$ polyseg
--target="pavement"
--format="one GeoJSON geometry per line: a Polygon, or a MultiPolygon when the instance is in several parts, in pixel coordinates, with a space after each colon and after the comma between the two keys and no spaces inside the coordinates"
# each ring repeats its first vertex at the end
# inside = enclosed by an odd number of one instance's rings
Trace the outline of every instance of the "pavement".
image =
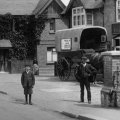
{"type": "MultiPolygon", "coordinates": [[[[36,79],[36,86],[34,90],[34,92],[35,92],[33,101],[35,102],[35,106],[40,107],[43,109],[51,110],[51,109],[55,112],[57,112],[68,117],[77,119],[82,120],[116,120],[120,118],[120,108],[114,108],[108,107],[106,108],[101,106],[101,95],[100,93],[103,85],[101,84],[91,84],[92,102],[93,103],[89,104],[88,103],[86,96],[86,89],[85,92],[85,101],[84,103],[80,103],[79,100],[80,95],[79,97],[80,90],[79,85],[78,83],[74,81],[62,82],[56,77],[41,77],[37,76],[36,79]],[[54,103],[53,101],[54,98],[54,103]],[[50,97],[51,95],[51,99],[50,97]]],[[[23,101],[21,99],[22,89],[20,85],[20,81],[18,82],[19,78],[20,80],[20,75],[14,75],[7,74],[3,75],[0,75],[0,95],[7,95],[12,96],[10,101],[15,102],[19,102],[23,101]],[[4,82],[1,81],[3,80],[4,82]]],[[[3,99],[5,98],[0,98],[3,99]]]]}
{"type": "Polygon", "coordinates": [[[101,84],[97,84],[95,85],[91,84],[92,101],[92,103],[90,104],[88,104],[87,98],[86,98],[84,103],[79,102],[77,103],[71,104],[71,108],[70,106],[71,109],[65,109],[62,111],[60,112],[63,114],[72,118],[75,118],[81,120],[118,120],[116,119],[120,118],[120,108],[104,107],[101,106],[101,95],[100,97],[101,93],[102,86],[101,84]]]}

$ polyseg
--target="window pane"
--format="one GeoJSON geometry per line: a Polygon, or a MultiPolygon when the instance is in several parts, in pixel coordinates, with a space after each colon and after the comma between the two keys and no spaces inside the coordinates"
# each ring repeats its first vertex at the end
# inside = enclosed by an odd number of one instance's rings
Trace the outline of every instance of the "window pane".
{"type": "Polygon", "coordinates": [[[120,9],[118,9],[118,14],[120,14],[120,9]]]}
{"type": "Polygon", "coordinates": [[[73,14],[76,14],[76,9],[74,9],[73,12],[73,14]]]}
{"type": "Polygon", "coordinates": [[[51,62],[52,60],[52,52],[51,51],[47,51],[47,62],[51,62]]]}
{"type": "Polygon", "coordinates": [[[52,63],[56,61],[57,61],[57,56],[56,49],[53,47],[48,47],[47,50],[47,63],[52,63]]]}
{"type": "Polygon", "coordinates": [[[82,9],[81,7],[81,13],[85,12],[84,11],[83,7],[82,9]]]}
{"type": "Polygon", "coordinates": [[[78,8],[77,11],[78,15],[80,12],[80,8],[78,8]]]}
{"type": "Polygon", "coordinates": [[[55,31],[55,19],[51,19],[50,22],[50,30],[55,31]]]}
{"type": "Polygon", "coordinates": [[[54,62],[57,61],[57,53],[55,52],[53,52],[53,60],[54,62]]]}
{"type": "Polygon", "coordinates": [[[76,25],[76,17],[75,15],[73,19],[74,25],[75,27],[76,25]]]}
{"type": "Polygon", "coordinates": [[[80,25],[80,16],[78,16],[78,25],[80,25]]]}
{"type": "Polygon", "coordinates": [[[82,15],[82,25],[85,25],[85,17],[86,16],[82,15]]]}

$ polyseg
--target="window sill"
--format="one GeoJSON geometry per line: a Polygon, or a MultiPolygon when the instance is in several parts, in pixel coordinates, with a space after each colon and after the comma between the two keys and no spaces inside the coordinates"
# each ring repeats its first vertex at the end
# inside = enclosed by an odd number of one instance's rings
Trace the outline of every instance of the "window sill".
{"type": "Polygon", "coordinates": [[[54,65],[54,62],[48,62],[47,65],[54,65]]]}
{"type": "Polygon", "coordinates": [[[48,33],[52,34],[55,34],[55,31],[52,30],[48,33]]]}

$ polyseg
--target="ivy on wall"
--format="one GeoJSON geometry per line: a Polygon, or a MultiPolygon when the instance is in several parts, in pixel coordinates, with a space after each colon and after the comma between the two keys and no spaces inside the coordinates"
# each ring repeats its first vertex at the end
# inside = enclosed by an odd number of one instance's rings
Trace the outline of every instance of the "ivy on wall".
{"type": "Polygon", "coordinates": [[[20,60],[27,59],[33,59],[35,56],[37,42],[39,42],[40,36],[45,26],[46,15],[37,16],[39,17],[35,18],[35,17],[31,15],[31,16],[26,15],[20,16],[19,15],[15,16],[14,16],[9,13],[8,13],[4,15],[0,15],[0,39],[9,39],[11,41],[12,45],[12,49],[9,50],[9,54],[10,58],[16,58],[20,60]]]}

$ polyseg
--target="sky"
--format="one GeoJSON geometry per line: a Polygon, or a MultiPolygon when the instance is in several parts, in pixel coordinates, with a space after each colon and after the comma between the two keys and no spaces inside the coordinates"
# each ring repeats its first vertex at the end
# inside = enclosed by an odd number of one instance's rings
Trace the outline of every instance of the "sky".
{"type": "Polygon", "coordinates": [[[68,4],[70,0],[61,0],[65,5],[69,5],[68,4]]]}

